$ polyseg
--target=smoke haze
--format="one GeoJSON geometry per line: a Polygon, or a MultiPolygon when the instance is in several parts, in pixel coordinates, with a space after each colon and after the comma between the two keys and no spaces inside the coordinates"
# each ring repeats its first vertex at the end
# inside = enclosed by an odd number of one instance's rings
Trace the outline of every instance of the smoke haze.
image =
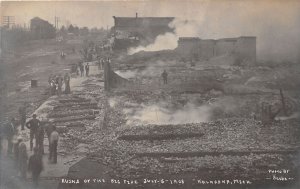
{"type": "MultiPolygon", "coordinates": [[[[181,1],[177,0],[171,1],[164,0],[160,1],[153,0],[153,1],[96,1],[85,2],[79,1],[31,2],[22,2],[18,1],[1,3],[1,12],[2,16],[6,15],[15,16],[15,22],[23,27],[23,24],[29,25],[29,20],[37,15],[53,24],[55,15],[60,17],[60,26],[70,23],[80,26],[104,28],[113,26],[113,21],[112,16],[129,16],[134,17],[137,11],[140,17],[146,16],[159,17],[168,17],[173,16],[184,22],[186,20],[190,21],[188,27],[176,28],[176,33],[182,36],[188,36],[194,33],[199,37],[205,39],[214,39],[230,37],[247,36],[257,36],[257,51],[258,59],[271,60],[284,60],[299,61],[300,57],[300,40],[299,36],[300,30],[300,1],[296,0],[289,0],[285,1],[275,0],[261,0],[245,1],[233,0],[223,1],[191,0],[181,1]],[[197,26],[194,30],[192,26],[197,26]]],[[[157,41],[164,41],[167,48],[174,48],[175,44],[174,40],[170,41],[160,37],[157,41]]],[[[164,49],[164,47],[159,47],[152,45],[148,49],[164,49]]],[[[166,37],[170,37],[177,38],[168,34],[166,37]]]]}

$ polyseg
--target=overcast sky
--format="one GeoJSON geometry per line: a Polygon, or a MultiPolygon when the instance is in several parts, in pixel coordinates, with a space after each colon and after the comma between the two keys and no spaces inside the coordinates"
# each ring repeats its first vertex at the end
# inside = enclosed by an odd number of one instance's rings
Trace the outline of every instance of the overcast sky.
{"type": "Polygon", "coordinates": [[[197,35],[201,38],[215,38],[245,36],[257,36],[257,45],[259,55],[281,58],[299,59],[300,45],[300,0],[217,0],[209,1],[193,0],[180,1],[170,0],[172,1],[163,0],[157,1],[153,0],[149,1],[97,1],[81,2],[77,1],[35,2],[6,2],[2,2],[1,7],[1,12],[2,16],[15,16],[15,22],[22,25],[27,24],[31,18],[37,16],[47,20],[51,23],[54,23],[54,15],[60,17],[60,24],[67,24],[71,23],[79,26],[98,27],[114,26],[112,16],[135,16],[136,11],[141,16],[152,16],[157,17],[162,16],[173,16],[183,19],[196,20],[197,24],[195,28],[197,35]]]}

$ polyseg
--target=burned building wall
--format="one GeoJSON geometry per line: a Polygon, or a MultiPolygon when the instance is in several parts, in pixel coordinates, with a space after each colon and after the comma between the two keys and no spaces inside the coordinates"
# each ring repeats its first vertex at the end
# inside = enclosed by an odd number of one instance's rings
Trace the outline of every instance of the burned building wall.
{"type": "Polygon", "coordinates": [[[181,54],[185,56],[189,56],[194,54],[196,53],[197,55],[200,50],[200,38],[194,37],[185,37],[183,38],[179,38],[178,43],[178,47],[177,49],[181,54]]]}
{"type": "Polygon", "coordinates": [[[256,37],[250,37],[246,36],[246,37],[243,36],[238,38],[226,38],[217,40],[211,39],[207,39],[203,40],[199,38],[195,37],[180,37],[178,41],[178,46],[176,50],[181,56],[187,58],[188,55],[190,59],[191,58],[195,57],[195,53],[199,59],[206,60],[210,59],[210,58],[227,54],[234,55],[241,61],[245,59],[252,61],[256,61],[256,37]]]}
{"type": "Polygon", "coordinates": [[[122,77],[117,74],[112,70],[109,62],[105,62],[104,67],[104,87],[106,91],[110,91],[113,88],[121,87],[125,87],[129,85],[127,84],[130,84],[130,82],[126,79],[122,77]]]}
{"type": "Polygon", "coordinates": [[[236,48],[237,39],[219,39],[221,40],[217,40],[215,48],[216,48],[216,54],[214,55],[219,56],[225,54],[231,54],[235,52],[236,48]]]}
{"type": "Polygon", "coordinates": [[[236,53],[240,58],[244,58],[251,61],[256,61],[256,37],[239,37],[236,44],[236,53]]]}
{"type": "Polygon", "coordinates": [[[154,42],[157,36],[169,32],[174,32],[174,29],[170,28],[169,25],[174,19],[174,17],[138,17],[136,14],[136,17],[114,17],[114,26],[111,31],[114,33],[115,41],[114,49],[125,49],[133,46],[142,45],[147,45],[154,42]]]}
{"type": "Polygon", "coordinates": [[[201,58],[206,60],[211,58],[215,56],[216,55],[215,40],[200,40],[200,56],[201,58]]]}

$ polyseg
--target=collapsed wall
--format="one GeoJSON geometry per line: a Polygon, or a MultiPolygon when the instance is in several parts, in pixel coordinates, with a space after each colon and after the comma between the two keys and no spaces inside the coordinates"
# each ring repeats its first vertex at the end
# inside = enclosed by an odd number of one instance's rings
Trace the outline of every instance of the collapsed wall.
{"type": "Polygon", "coordinates": [[[104,86],[106,91],[108,91],[113,88],[122,87],[124,87],[131,83],[126,79],[122,77],[117,74],[112,70],[109,62],[105,62],[104,67],[104,86]]]}
{"type": "Polygon", "coordinates": [[[185,57],[201,59],[207,60],[213,57],[229,54],[235,55],[238,59],[243,60],[256,61],[256,37],[248,36],[242,36],[237,38],[226,38],[217,40],[211,39],[206,39],[204,40],[197,37],[180,37],[178,41],[178,46],[176,50],[181,56],[185,57]]]}

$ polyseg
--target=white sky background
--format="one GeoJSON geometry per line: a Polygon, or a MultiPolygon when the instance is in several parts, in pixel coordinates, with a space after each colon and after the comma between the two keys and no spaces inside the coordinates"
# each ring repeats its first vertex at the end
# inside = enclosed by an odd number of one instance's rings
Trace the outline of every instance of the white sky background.
{"type": "Polygon", "coordinates": [[[21,25],[28,24],[30,19],[37,16],[47,20],[51,23],[54,23],[54,15],[60,17],[60,25],[72,23],[81,27],[83,26],[104,28],[113,26],[113,20],[112,16],[134,16],[137,11],[140,17],[145,16],[161,17],[168,16],[191,20],[196,20],[197,23],[186,29],[186,36],[195,35],[201,38],[216,38],[247,36],[257,36],[257,49],[259,58],[270,58],[278,60],[282,59],[299,60],[300,48],[300,0],[214,0],[210,1],[196,0],[187,0],[183,1],[169,0],[151,1],[144,1],[80,1],[48,1],[22,2],[18,1],[12,2],[6,1],[2,1],[1,6],[1,16],[15,16],[16,23],[21,25]]]}

